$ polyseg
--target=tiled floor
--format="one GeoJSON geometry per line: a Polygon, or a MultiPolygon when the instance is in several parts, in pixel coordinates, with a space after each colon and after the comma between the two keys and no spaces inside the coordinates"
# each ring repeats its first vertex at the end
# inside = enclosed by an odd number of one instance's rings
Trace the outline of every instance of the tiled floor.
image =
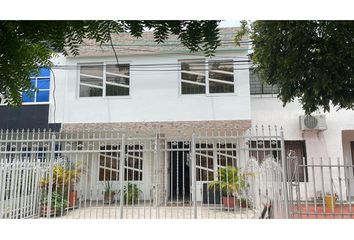
{"type": "MultiPolygon", "coordinates": [[[[138,206],[133,207],[131,206],[125,206],[123,210],[123,218],[126,219],[187,219],[194,218],[194,208],[189,206],[171,207],[154,207],[146,206],[148,207],[138,206]]],[[[120,211],[119,206],[92,206],[89,207],[71,210],[64,213],[63,216],[59,216],[58,218],[73,219],[120,219],[120,211]]],[[[209,207],[202,207],[198,206],[197,211],[197,219],[246,219],[255,218],[255,212],[249,209],[224,209],[209,207]]]]}

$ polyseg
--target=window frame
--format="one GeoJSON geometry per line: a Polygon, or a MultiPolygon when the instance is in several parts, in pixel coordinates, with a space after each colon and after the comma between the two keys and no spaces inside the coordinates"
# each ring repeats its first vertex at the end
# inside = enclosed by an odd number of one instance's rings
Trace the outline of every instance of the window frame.
{"type": "Polygon", "coordinates": [[[218,175],[219,169],[224,168],[226,169],[228,165],[227,162],[231,159],[232,164],[230,165],[233,167],[237,167],[239,163],[237,151],[237,146],[235,142],[224,142],[212,141],[210,142],[203,142],[197,143],[196,148],[196,176],[197,182],[202,184],[207,183],[218,180],[218,175]],[[212,159],[212,170],[210,167],[208,168],[199,164],[198,163],[198,155],[200,156],[199,163],[201,163],[201,156],[212,159]],[[206,180],[202,177],[204,176],[203,171],[207,171],[207,177],[209,173],[213,173],[213,179],[210,179],[206,180]],[[221,157],[225,157],[225,166],[221,164],[221,157]],[[210,151],[211,155],[208,154],[210,151]],[[231,155],[228,154],[231,152],[231,155]]]}
{"type": "MultiPolygon", "coordinates": [[[[49,76],[44,76],[30,77],[30,81],[34,80],[35,82],[35,87],[33,100],[35,101],[31,102],[23,102],[22,97],[24,96],[22,96],[25,92],[26,91],[21,91],[21,104],[24,105],[37,105],[50,104],[51,100],[51,72],[49,76]],[[38,102],[37,99],[37,93],[41,91],[47,91],[49,92],[48,101],[38,102]],[[38,79],[49,79],[49,88],[47,89],[37,89],[38,83],[38,79]]],[[[3,105],[7,105],[5,104],[0,104],[3,105]]]]}
{"type": "MultiPolygon", "coordinates": [[[[107,96],[106,93],[107,77],[106,66],[108,65],[112,65],[117,64],[116,62],[108,61],[102,61],[100,62],[83,62],[77,63],[78,68],[77,75],[77,80],[78,78],[77,85],[77,99],[95,99],[99,98],[106,99],[112,99],[119,98],[117,99],[127,98],[131,98],[132,83],[131,72],[131,62],[129,61],[120,62],[119,65],[129,65],[129,94],[127,95],[107,96]],[[102,85],[102,96],[80,96],[80,92],[81,80],[80,78],[81,74],[81,66],[91,66],[97,66],[101,65],[103,67],[102,72],[103,70],[102,85]]],[[[116,86],[115,84],[107,84],[109,85],[116,86]]]]}
{"type": "Polygon", "coordinates": [[[179,96],[206,96],[210,97],[219,96],[233,96],[237,95],[237,90],[236,79],[237,81],[235,65],[233,65],[233,84],[234,90],[233,92],[217,93],[210,93],[209,82],[209,62],[226,61],[224,62],[231,61],[233,62],[237,59],[231,58],[214,58],[210,59],[200,58],[197,58],[193,59],[178,59],[178,80],[179,96]],[[205,64],[205,91],[204,93],[188,94],[183,94],[182,91],[182,71],[181,66],[182,68],[182,62],[201,62],[202,60],[205,64]]]}
{"type": "MultiPolygon", "coordinates": [[[[117,149],[113,149],[112,150],[112,145],[108,144],[106,145],[100,146],[99,155],[99,160],[97,166],[97,182],[101,183],[106,181],[113,182],[120,182],[120,163],[121,159],[120,155],[121,151],[121,145],[117,145],[117,149]],[[116,159],[117,163],[116,168],[113,172],[117,172],[116,179],[112,179],[113,174],[110,172],[110,179],[102,180],[100,178],[100,172],[101,168],[109,168],[109,167],[101,165],[101,156],[105,158],[105,162],[107,157],[112,159],[116,159]],[[115,157],[113,153],[118,153],[115,157]],[[107,151],[107,147],[111,148],[107,151]]],[[[144,182],[145,178],[144,170],[146,169],[145,162],[146,160],[144,156],[145,154],[144,146],[140,144],[136,144],[132,145],[134,149],[128,149],[132,146],[126,145],[125,150],[126,157],[124,167],[124,182],[135,182],[137,183],[144,182]],[[139,163],[141,160],[141,165],[139,164],[140,169],[134,169],[134,167],[129,166],[129,157],[138,159],[139,163]],[[129,175],[127,174],[129,170],[133,171],[133,179],[130,181],[128,177],[129,175]],[[140,176],[141,173],[141,180],[139,176],[139,180],[134,179],[134,175],[137,171],[140,176]],[[139,153],[140,156],[129,155],[129,153],[139,153]]],[[[109,169],[105,169],[108,171],[113,171],[109,169]]]]}

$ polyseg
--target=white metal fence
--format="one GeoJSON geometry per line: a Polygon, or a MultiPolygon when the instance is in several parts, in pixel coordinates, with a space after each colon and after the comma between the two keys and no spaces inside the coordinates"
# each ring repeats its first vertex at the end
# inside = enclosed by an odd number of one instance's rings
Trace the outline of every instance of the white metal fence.
{"type": "Polygon", "coordinates": [[[258,127],[251,129],[199,129],[190,134],[184,133],[172,136],[156,131],[152,134],[138,135],[130,132],[82,131],[0,131],[0,218],[182,218],[288,218],[288,185],[285,180],[286,164],[280,164],[285,157],[282,133],[275,127],[258,127]]]}
{"type": "Polygon", "coordinates": [[[294,162],[294,164],[289,164],[287,170],[288,174],[289,196],[289,218],[322,219],[354,219],[354,208],[352,200],[354,183],[353,173],[354,165],[350,164],[340,158],[335,158],[301,159],[297,161],[296,156],[288,156],[288,162],[294,162]]]}

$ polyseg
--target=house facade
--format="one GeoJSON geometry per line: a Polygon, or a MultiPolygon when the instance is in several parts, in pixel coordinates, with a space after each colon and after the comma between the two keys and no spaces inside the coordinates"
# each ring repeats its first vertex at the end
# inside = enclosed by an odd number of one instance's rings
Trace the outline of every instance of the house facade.
{"type": "MultiPolygon", "coordinates": [[[[155,137],[157,132],[165,138],[169,138],[183,133],[191,135],[194,130],[198,128],[222,129],[226,126],[245,129],[251,127],[251,120],[249,84],[249,76],[248,43],[235,48],[232,43],[233,34],[235,29],[223,29],[221,33],[223,45],[212,58],[206,58],[202,53],[192,54],[173,37],[160,46],[154,43],[152,33],[145,33],[142,39],[136,39],[124,34],[114,40],[119,44],[115,46],[118,57],[118,65],[110,45],[101,47],[89,42],[83,45],[78,57],[60,57],[54,60],[55,90],[56,107],[50,110],[49,119],[51,123],[60,123],[63,130],[111,130],[132,132],[136,135],[155,137]]],[[[154,172],[154,157],[149,157],[148,153],[143,154],[144,160],[139,170],[143,170],[144,187],[145,198],[150,198],[154,172]]],[[[188,167],[185,159],[178,174],[170,171],[163,188],[176,188],[178,184],[170,182],[171,177],[174,173],[176,178],[183,178],[181,169],[188,167]]],[[[208,182],[209,178],[205,177],[198,182],[197,199],[201,200],[203,196],[202,190],[204,182],[208,182]]],[[[173,162],[168,162],[167,166],[160,164],[161,171],[173,168],[173,162]]],[[[211,170],[217,172],[217,165],[216,160],[209,165],[215,165],[211,170]]],[[[178,193],[173,192],[164,197],[171,198],[178,193]]],[[[171,141],[163,140],[162,145],[168,145],[171,141]]],[[[96,179],[100,181],[98,166],[96,179]]],[[[185,153],[183,158],[188,158],[185,153]]]]}
{"type": "MultiPolygon", "coordinates": [[[[80,56],[59,56],[53,59],[54,66],[48,77],[48,95],[45,102],[48,111],[37,115],[46,116],[47,126],[55,126],[64,131],[79,131],[98,132],[115,131],[134,136],[143,137],[138,141],[132,140],[125,153],[121,151],[122,142],[115,145],[104,137],[93,153],[89,150],[79,157],[87,161],[87,179],[89,186],[96,186],[89,196],[93,199],[103,198],[104,182],[109,181],[119,189],[118,158],[126,153],[132,161],[127,170],[125,178],[139,185],[144,195],[143,200],[158,202],[192,196],[195,201],[204,201],[208,190],[205,186],[210,182],[217,179],[218,168],[237,165],[241,158],[255,157],[259,162],[269,157],[280,158],[278,150],[282,147],[291,161],[288,163],[290,174],[295,174],[299,183],[294,190],[300,192],[301,198],[316,198],[316,191],[342,193],[341,199],[347,200],[354,196],[353,172],[354,150],[354,111],[343,110],[326,113],[319,112],[314,115],[324,115],[326,128],[319,130],[301,130],[300,117],[305,114],[298,101],[284,106],[277,98],[277,87],[264,85],[252,70],[248,55],[250,48],[245,38],[238,47],[233,44],[233,37],[238,28],[225,28],[220,30],[222,46],[217,49],[214,57],[206,57],[201,53],[191,53],[180,44],[177,38],[173,36],[163,44],[158,45],[154,42],[152,33],[144,33],[142,39],[136,39],[126,34],[113,37],[113,46],[109,44],[100,46],[88,40],[80,48],[80,56]],[[221,142],[205,136],[197,145],[196,175],[196,186],[190,186],[190,149],[183,151],[192,140],[177,136],[190,136],[197,130],[213,130],[225,137],[233,129],[243,132],[257,124],[258,134],[264,137],[244,143],[229,141],[221,142]],[[322,181],[315,181],[321,170],[307,165],[324,165],[328,161],[349,166],[335,170],[333,177],[322,173],[322,181]],[[283,127],[284,136],[284,146],[280,146],[280,140],[267,136],[263,129],[269,126],[283,127]],[[243,144],[248,144],[248,148],[236,147],[243,144]],[[118,54],[115,58],[112,46],[118,54]],[[155,150],[162,147],[165,151],[155,150]],[[252,149],[256,152],[252,157],[252,149]],[[298,172],[292,172],[296,168],[298,172]]],[[[36,100],[28,100],[24,94],[24,101],[31,101],[22,107],[43,105],[37,92],[36,100]]],[[[16,128],[8,123],[0,123],[3,128],[16,128]]],[[[9,107],[0,106],[2,113],[9,107]]],[[[77,147],[84,144],[77,140],[77,147]]],[[[35,128],[42,128],[43,124],[35,128]]]]}

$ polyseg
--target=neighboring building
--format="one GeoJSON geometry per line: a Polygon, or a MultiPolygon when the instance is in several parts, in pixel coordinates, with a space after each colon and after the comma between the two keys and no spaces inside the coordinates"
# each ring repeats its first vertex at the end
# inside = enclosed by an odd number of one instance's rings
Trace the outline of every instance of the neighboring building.
{"type": "MultiPolygon", "coordinates": [[[[286,153],[288,153],[290,149],[295,151],[299,159],[304,158],[301,164],[305,164],[329,165],[329,158],[333,165],[338,166],[337,162],[339,157],[339,164],[348,166],[346,167],[337,167],[334,177],[337,180],[334,184],[334,189],[338,194],[339,190],[339,181],[340,181],[348,196],[354,196],[354,188],[353,179],[354,168],[350,167],[354,162],[354,111],[350,110],[337,110],[332,108],[330,113],[325,113],[318,111],[313,114],[315,116],[325,116],[317,121],[325,120],[324,130],[317,130],[317,128],[305,130],[301,130],[301,123],[299,117],[304,115],[304,111],[298,101],[288,104],[284,107],[280,100],[276,98],[278,90],[276,87],[262,86],[255,84],[257,76],[255,75],[250,78],[251,86],[251,117],[253,125],[275,125],[282,126],[284,130],[285,145],[286,153]]],[[[307,180],[309,183],[314,181],[315,176],[309,171],[303,171],[299,173],[301,181],[307,180]]],[[[317,178],[317,191],[322,191],[321,180],[317,178]]],[[[328,186],[324,186],[324,191],[329,192],[330,190],[328,186]]],[[[328,173],[325,174],[327,182],[330,182],[328,173]]],[[[308,184],[308,188],[312,189],[311,184],[308,184]]],[[[319,167],[316,171],[320,171],[319,167]]]]}
{"type": "Polygon", "coordinates": [[[45,129],[52,128],[52,130],[59,129],[59,126],[55,124],[50,124],[48,120],[49,115],[50,101],[49,97],[51,90],[51,74],[50,69],[45,68],[41,68],[38,76],[34,77],[31,77],[31,84],[39,91],[34,91],[28,92],[24,91],[22,94],[22,106],[15,107],[11,107],[6,105],[5,100],[0,97],[0,129],[7,129],[11,130],[24,129],[45,129]]]}

